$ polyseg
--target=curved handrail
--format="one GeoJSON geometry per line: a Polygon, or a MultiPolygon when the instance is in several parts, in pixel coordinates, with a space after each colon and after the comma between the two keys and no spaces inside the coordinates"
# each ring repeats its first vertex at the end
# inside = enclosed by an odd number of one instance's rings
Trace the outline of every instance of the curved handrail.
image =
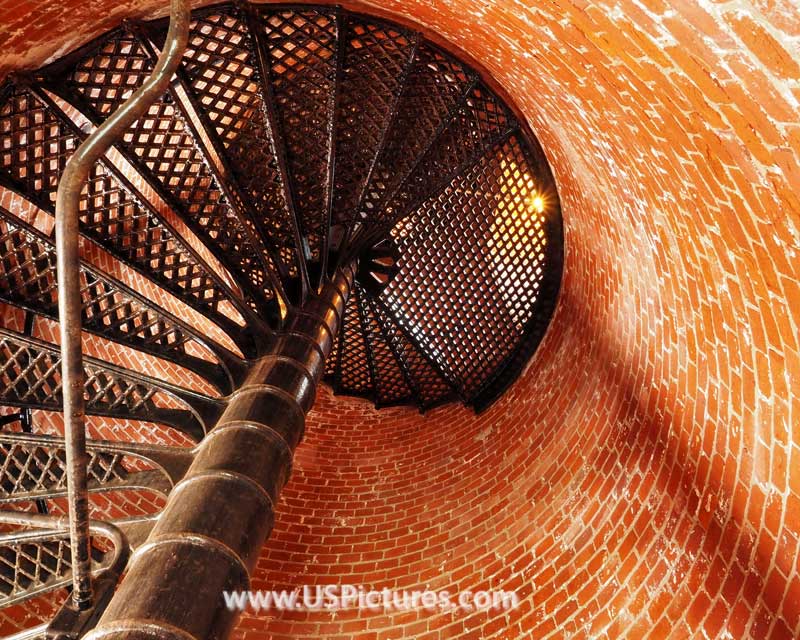
{"type": "Polygon", "coordinates": [[[137,119],[161,96],[180,63],[188,38],[190,15],[189,0],[171,0],[169,29],[166,41],[152,73],[140,88],[80,145],[67,164],[59,182],[56,201],[56,247],[57,253],[59,325],[62,361],[63,400],[68,490],[70,543],[73,562],[73,600],[79,609],[88,609],[92,602],[89,547],[89,522],[86,465],[86,445],[81,332],[82,316],[78,234],[79,228],[80,195],[93,166],[137,119]]]}
{"type": "Polygon", "coordinates": [[[46,633],[48,625],[49,624],[46,623],[27,629],[21,631],[5,637],[4,640],[32,640],[42,638],[46,638],[46,633]]]}
{"type": "MultiPolygon", "coordinates": [[[[31,527],[32,531],[1,533],[0,542],[5,543],[9,542],[18,543],[39,541],[69,529],[69,518],[62,516],[50,516],[18,511],[12,511],[0,510],[0,524],[4,524],[31,527]]],[[[117,579],[122,574],[130,554],[130,545],[124,533],[117,527],[109,523],[92,520],[88,522],[88,529],[96,535],[107,539],[111,541],[113,549],[110,561],[93,572],[113,575],[117,579]]],[[[49,590],[58,585],[50,585],[49,590]]]]}

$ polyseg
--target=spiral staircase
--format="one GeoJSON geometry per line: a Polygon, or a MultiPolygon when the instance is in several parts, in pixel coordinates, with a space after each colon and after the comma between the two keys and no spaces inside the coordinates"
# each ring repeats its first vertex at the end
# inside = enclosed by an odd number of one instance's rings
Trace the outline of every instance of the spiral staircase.
{"type": "MultiPolygon", "coordinates": [[[[93,574],[116,581],[130,551],[146,539],[170,493],[192,463],[195,448],[222,415],[228,401],[292,315],[349,264],[358,268],[325,369],[325,379],[335,393],[361,396],[380,406],[411,404],[423,411],[454,400],[484,410],[517,378],[545,332],[554,307],[561,275],[561,224],[558,197],[543,152],[531,134],[479,73],[421,34],[402,26],[333,6],[234,4],[194,10],[186,51],[168,89],[93,168],[80,200],[81,277],[89,495],[93,574]]],[[[0,504],[3,513],[31,513],[54,520],[66,513],[66,460],[63,430],[54,219],[58,180],[75,148],[145,81],[165,44],[167,20],[127,23],[44,68],[9,78],[0,90],[0,504]]],[[[8,520],[0,534],[0,635],[43,636],[67,596],[71,572],[69,537],[63,527],[35,528],[8,520]]]]}

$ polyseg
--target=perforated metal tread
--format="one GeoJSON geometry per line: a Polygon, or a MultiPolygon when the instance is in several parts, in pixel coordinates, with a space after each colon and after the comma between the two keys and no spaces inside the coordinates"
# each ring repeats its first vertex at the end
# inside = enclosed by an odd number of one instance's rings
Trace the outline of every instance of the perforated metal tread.
{"type": "MultiPolygon", "coordinates": [[[[85,197],[81,233],[225,331],[248,358],[259,351],[255,334],[279,328],[287,307],[298,304],[342,261],[365,253],[380,241],[390,239],[398,252],[397,266],[360,283],[350,301],[326,378],[336,392],[365,396],[379,405],[412,404],[424,409],[456,398],[482,409],[515,378],[542,337],[554,307],[560,281],[562,245],[560,211],[554,182],[540,146],[478,71],[409,28],[332,6],[234,4],[208,7],[194,12],[187,52],[169,91],[122,138],[115,157],[98,164],[85,197]]],[[[0,91],[0,184],[51,215],[58,176],[90,124],[98,125],[146,79],[163,40],[166,23],[161,20],[119,27],[37,73],[11,81],[0,91]]],[[[190,326],[174,328],[156,302],[147,310],[159,330],[145,340],[113,326],[103,334],[210,375],[236,365],[236,357],[212,344],[216,366],[186,354],[184,343],[193,339],[190,326]]],[[[52,299],[38,306],[35,296],[21,297],[18,285],[5,300],[52,317],[52,299]]]]}
{"type": "MultiPolygon", "coordinates": [[[[561,277],[562,246],[560,208],[553,178],[541,148],[486,78],[462,60],[407,27],[332,6],[235,3],[194,10],[188,46],[169,89],[93,169],[81,200],[83,324],[93,357],[85,358],[87,412],[95,421],[88,448],[92,514],[101,519],[149,518],[160,512],[170,485],[189,465],[191,447],[215,423],[226,402],[218,396],[236,388],[291,309],[320,287],[339,265],[359,258],[358,277],[325,371],[334,392],[364,397],[380,407],[407,403],[423,411],[454,400],[485,408],[517,377],[544,334],[553,311],[561,277]]],[[[145,81],[164,41],[166,20],[126,24],[35,73],[10,78],[0,88],[0,453],[0,503],[19,509],[63,514],[64,452],[59,427],[61,404],[60,356],[56,344],[55,259],[52,238],[55,193],[64,166],[81,141],[145,81]]],[[[63,534],[29,543],[0,545],[0,603],[51,597],[51,603],[22,625],[49,619],[71,565],[63,534]]]]}

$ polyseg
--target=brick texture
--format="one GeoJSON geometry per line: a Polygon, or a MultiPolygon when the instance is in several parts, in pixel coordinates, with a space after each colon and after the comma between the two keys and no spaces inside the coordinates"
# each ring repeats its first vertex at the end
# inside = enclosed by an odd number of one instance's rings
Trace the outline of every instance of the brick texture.
{"type": "MultiPolygon", "coordinates": [[[[477,59],[510,95],[543,143],[558,179],[566,226],[566,266],[561,300],[549,333],[532,364],[502,400],[481,416],[448,405],[423,416],[406,409],[374,410],[364,402],[321,394],[280,506],[276,530],[261,555],[254,589],[338,582],[404,588],[514,588],[524,600],[511,614],[443,614],[291,613],[243,616],[235,637],[248,640],[306,637],[367,639],[412,638],[800,638],[800,353],[797,311],[800,307],[800,109],[800,12],[791,0],[726,2],[702,0],[556,0],[552,2],[383,0],[374,9],[423,25],[477,59]]],[[[3,67],[33,66],[116,23],[122,15],[147,15],[156,2],[67,1],[60,3],[0,1],[3,67]]]]}

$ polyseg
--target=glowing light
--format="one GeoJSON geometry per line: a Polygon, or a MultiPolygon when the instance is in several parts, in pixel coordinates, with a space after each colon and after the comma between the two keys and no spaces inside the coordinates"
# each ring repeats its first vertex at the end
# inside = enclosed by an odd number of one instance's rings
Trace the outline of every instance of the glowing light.
{"type": "Polygon", "coordinates": [[[538,194],[533,194],[529,199],[529,208],[539,214],[543,213],[545,208],[545,201],[542,195],[538,194]]]}
{"type": "Polygon", "coordinates": [[[554,206],[555,202],[550,191],[540,186],[526,166],[519,166],[512,158],[501,160],[502,175],[498,177],[499,188],[496,198],[489,249],[492,260],[492,271],[499,295],[506,304],[506,311],[520,327],[529,319],[530,305],[538,296],[538,286],[534,283],[534,292],[525,303],[521,303],[520,282],[530,276],[535,283],[540,279],[545,258],[543,249],[547,240],[544,227],[548,211],[554,206]]]}

